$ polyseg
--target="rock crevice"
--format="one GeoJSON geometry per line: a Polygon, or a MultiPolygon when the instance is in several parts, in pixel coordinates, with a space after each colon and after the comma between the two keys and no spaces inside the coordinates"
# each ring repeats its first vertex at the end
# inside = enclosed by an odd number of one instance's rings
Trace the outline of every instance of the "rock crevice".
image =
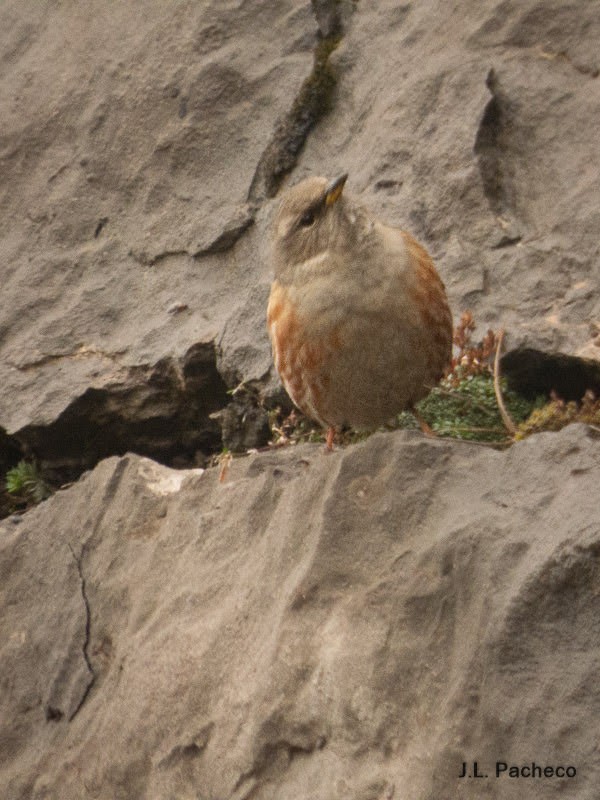
{"type": "Polygon", "coordinates": [[[83,549],[79,556],[76,555],[73,549],[69,546],[73,558],[77,567],[80,583],[81,595],[85,610],[85,626],[84,637],[82,645],[82,654],[89,673],[89,680],[82,693],[80,700],[70,714],[69,718],[69,722],[71,722],[83,706],[96,681],[96,674],[90,658],[89,650],[91,638],[91,609],[86,587],[86,580],[84,575],[82,563],[83,557],[83,549]]]}

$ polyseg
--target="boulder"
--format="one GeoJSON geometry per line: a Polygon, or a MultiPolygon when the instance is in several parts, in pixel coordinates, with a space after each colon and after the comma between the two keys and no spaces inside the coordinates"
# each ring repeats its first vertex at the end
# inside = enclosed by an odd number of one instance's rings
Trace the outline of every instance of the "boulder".
{"type": "Polygon", "coordinates": [[[599,712],[600,534],[596,520],[600,457],[597,432],[575,424],[557,434],[540,434],[501,452],[471,444],[431,441],[414,432],[379,433],[363,442],[327,455],[319,444],[290,447],[234,460],[227,470],[173,470],[136,455],[106,459],[77,483],[20,517],[7,518],[0,526],[0,674],[2,683],[0,725],[0,795],[8,800],[161,799],[372,798],[499,798],[596,798],[600,767],[595,734],[599,712]],[[576,776],[513,779],[504,771],[496,778],[496,762],[525,768],[533,762],[544,767],[573,767],[576,776]],[[472,773],[474,761],[486,779],[458,778],[465,762],[472,773]]]}
{"type": "Polygon", "coordinates": [[[269,283],[268,226],[281,186],[311,174],[349,173],[348,188],[388,222],[408,229],[428,246],[447,285],[455,318],[470,307],[480,330],[506,328],[508,346],[598,357],[600,308],[596,233],[600,226],[596,166],[600,159],[599,21],[593,5],[549,0],[479,0],[460,7],[427,0],[417,3],[305,0],[180,2],[175,5],[149,0],[142,7],[7,0],[0,10],[0,109],[2,113],[0,215],[2,302],[0,309],[0,427],[15,446],[70,479],[108,455],[133,450],[171,464],[197,464],[220,447],[218,427],[211,415],[228,403],[225,391],[244,383],[274,402],[278,399],[264,317],[269,283]],[[194,384],[185,375],[190,354],[202,352],[194,384]],[[73,429],[75,447],[65,456],[59,443],[73,429]],[[196,385],[205,387],[205,402],[188,402],[196,385]]]}

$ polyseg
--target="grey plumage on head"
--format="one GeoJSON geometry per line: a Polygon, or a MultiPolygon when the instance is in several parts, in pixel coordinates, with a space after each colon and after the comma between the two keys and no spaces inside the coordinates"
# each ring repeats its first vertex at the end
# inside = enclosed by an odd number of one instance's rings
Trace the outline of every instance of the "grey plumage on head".
{"type": "Polygon", "coordinates": [[[347,177],[345,173],[332,180],[322,177],[310,177],[287,190],[281,200],[273,226],[273,251],[276,276],[285,278],[295,266],[328,251],[343,255],[354,246],[361,232],[361,221],[369,218],[369,214],[343,192],[347,177]]]}

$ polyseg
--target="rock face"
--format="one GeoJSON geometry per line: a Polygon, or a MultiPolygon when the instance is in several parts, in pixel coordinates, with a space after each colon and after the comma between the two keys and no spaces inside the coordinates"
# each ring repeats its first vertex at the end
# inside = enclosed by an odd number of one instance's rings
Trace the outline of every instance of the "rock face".
{"type": "Polygon", "coordinates": [[[142,8],[6,0],[0,9],[0,110],[2,114],[0,212],[2,303],[0,309],[0,427],[21,447],[68,478],[107,455],[132,449],[173,465],[181,457],[190,465],[218,447],[218,427],[210,416],[227,402],[224,391],[245,381],[271,394],[274,387],[264,313],[269,280],[266,231],[278,188],[289,171],[293,182],[309,174],[350,173],[348,187],[386,221],[408,228],[430,248],[448,288],[455,315],[470,307],[481,329],[506,327],[509,344],[599,355],[597,165],[600,160],[599,20],[594,3],[565,3],[561,0],[479,0],[456,6],[438,1],[359,3],[348,0],[209,0],[171,4],[150,0],[142,8]],[[199,376],[207,401],[190,406],[185,372],[190,353],[204,353],[199,376]],[[84,430],[67,456],[57,444],[69,428],[84,430]],[[107,448],[98,445],[98,430],[107,431],[107,448]],[[154,378],[161,387],[147,391],[154,378]]]}
{"type": "MultiPolygon", "coordinates": [[[[185,2],[170,7],[157,0],[135,10],[99,4],[93,8],[46,1],[27,8],[9,0],[0,11],[2,140],[0,144],[2,272],[0,425],[47,462],[61,458],[51,438],[40,435],[66,415],[71,427],[110,428],[117,434],[112,453],[132,447],[164,459],[164,438],[182,439],[191,419],[184,421],[186,360],[193,349],[210,351],[201,371],[207,403],[192,418],[205,438],[219,429],[208,415],[227,403],[216,364],[220,340],[228,343],[229,319],[237,319],[258,285],[264,287],[257,308],[264,306],[269,269],[259,254],[262,235],[251,229],[259,210],[246,202],[254,172],[277,120],[310,71],[316,24],[309,4],[284,0],[273,3],[185,2]],[[146,388],[156,372],[181,402],[151,394],[146,388]],[[142,424],[141,436],[132,438],[137,423],[142,424]]],[[[270,361],[264,324],[244,334],[262,342],[256,371],[259,376],[268,371],[270,361]]],[[[81,451],[79,467],[94,465],[98,457],[81,451]]],[[[246,371],[251,369],[252,353],[245,347],[246,371]]],[[[235,384],[239,378],[224,367],[221,372],[235,384]]]]}
{"type": "MultiPolygon", "coordinates": [[[[277,395],[264,319],[270,276],[267,229],[282,181],[350,172],[348,185],[379,217],[411,231],[428,246],[447,285],[455,316],[470,307],[481,329],[505,327],[510,348],[543,349],[598,356],[600,340],[598,164],[600,160],[600,20],[596,4],[543,0],[477,0],[459,3],[333,0],[195,0],[104,3],[4,0],[0,5],[0,473],[27,454],[64,480],[83,478],[36,508],[0,522],[0,796],[4,800],[280,800],[414,800],[560,798],[597,800],[600,781],[600,617],[599,444],[595,431],[579,426],[529,439],[503,453],[404,433],[380,434],[326,457],[317,446],[292,447],[235,460],[219,481],[219,469],[175,471],[171,466],[200,466],[222,445],[216,411],[231,449],[246,449],[265,437],[264,409],[243,399],[277,395]],[[496,764],[575,768],[575,777],[495,778],[496,764]],[[474,761],[488,778],[458,778],[474,761]]],[[[562,358],[548,360],[532,360],[548,381],[562,358]]]]}
{"type": "Polygon", "coordinates": [[[193,798],[204,800],[288,798],[416,798],[485,797],[596,798],[600,777],[598,738],[600,667],[600,534],[597,511],[600,452],[598,438],[581,425],[556,434],[542,434],[501,453],[473,445],[432,442],[415,433],[378,434],[362,443],[326,456],[320,446],[308,445],[236,460],[221,483],[218,470],[175,471],[135,455],[108,459],[74,485],[20,518],[8,518],[0,528],[0,569],[3,609],[0,619],[0,753],[0,795],[8,800],[193,798]],[[576,767],[576,777],[529,780],[494,776],[496,760],[509,764],[576,767]],[[475,761],[488,780],[458,779],[463,763],[475,761]]]}

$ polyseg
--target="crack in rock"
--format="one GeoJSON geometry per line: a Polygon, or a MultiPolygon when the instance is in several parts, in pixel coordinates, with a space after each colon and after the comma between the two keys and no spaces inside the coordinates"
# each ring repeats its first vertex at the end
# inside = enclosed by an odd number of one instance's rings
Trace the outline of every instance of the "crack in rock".
{"type": "Polygon", "coordinates": [[[313,741],[307,741],[306,743],[294,742],[284,738],[280,738],[274,741],[266,742],[260,750],[251,768],[240,775],[233,789],[231,800],[245,800],[252,795],[259,782],[274,772],[288,769],[292,762],[299,757],[305,757],[323,749],[327,743],[327,736],[320,735],[313,741]]]}
{"type": "Polygon", "coordinates": [[[184,763],[197,758],[202,755],[208,744],[213,733],[215,726],[214,722],[211,722],[206,725],[190,740],[183,744],[175,745],[158,763],[158,767],[162,769],[170,769],[183,762],[184,763]]]}
{"type": "Polygon", "coordinates": [[[221,437],[218,424],[209,416],[228,403],[227,388],[217,369],[215,342],[200,342],[191,346],[181,358],[166,357],[155,364],[127,367],[110,376],[105,385],[88,388],[49,423],[28,425],[10,434],[22,450],[35,455],[51,483],[59,485],[77,479],[84,470],[94,467],[99,460],[117,454],[133,451],[172,467],[203,466],[206,458],[221,448],[221,437]]]}
{"type": "Polygon", "coordinates": [[[202,244],[196,248],[189,248],[171,249],[153,253],[132,250],[130,252],[131,257],[144,266],[153,266],[170,258],[185,257],[196,259],[225,252],[232,248],[245,232],[255,221],[254,210],[246,206],[237,211],[230,219],[225,222],[221,230],[206,244],[202,244]]]}
{"type": "Polygon", "coordinates": [[[86,582],[82,567],[83,549],[79,559],[69,543],[69,548],[76,564],[79,576],[81,592],[85,609],[85,634],[82,649],[83,655],[90,677],[79,701],[69,717],[69,721],[72,721],[84,704],[95,682],[97,677],[89,656],[89,648],[91,636],[91,610],[86,588],[86,582]]]}
{"type": "Polygon", "coordinates": [[[139,263],[143,266],[153,266],[170,258],[183,257],[192,257],[192,255],[187,249],[178,249],[176,250],[165,250],[154,254],[150,254],[145,251],[130,251],[130,255],[139,263]]]}
{"type": "Polygon", "coordinates": [[[119,357],[127,351],[123,350],[110,352],[81,344],[77,349],[63,353],[47,353],[34,360],[19,364],[7,362],[22,373],[60,361],[65,360],[97,357],[112,362],[117,362],[119,357]]]}
{"type": "Polygon", "coordinates": [[[501,90],[495,69],[490,69],[486,79],[486,84],[492,96],[485,108],[475,139],[474,152],[477,157],[484,191],[491,209],[495,214],[500,215],[511,212],[513,207],[512,188],[506,167],[508,143],[508,138],[513,124],[511,104],[506,94],[501,90]]]}
{"type": "Polygon", "coordinates": [[[342,37],[342,14],[339,1],[334,0],[312,0],[313,12],[319,26],[319,37],[313,53],[313,66],[310,74],[304,81],[288,112],[277,124],[275,130],[258,163],[248,194],[248,202],[256,206],[266,198],[275,196],[283,179],[293,168],[310,132],[320,119],[330,111],[333,105],[333,96],[337,81],[337,76],[329,60],[332,53],[338,46],[342,37]]]}
{"type": "Polygon", "coordinates": [[[501,369],[508,382],[509,387],[527,398],[533,399],[540,395],[550,396],[551,392],[555,392],[564,401],[581,401],[587,391],[591,390],[596,397],[600,397],[600,363],[597,361],[563,353],[550,353],[527,347],[523,347],[508,352],[501,359],[501,369]]]}
{"type": "Polygon", "coordinates": [[[221,232],[212,242],[192,253],[193,258],[197,259],[209,255],[224,252],[232,248],[249,227],[254,223],[254,213],[249,208],[245,208],[228,221],[221,232]]]}

